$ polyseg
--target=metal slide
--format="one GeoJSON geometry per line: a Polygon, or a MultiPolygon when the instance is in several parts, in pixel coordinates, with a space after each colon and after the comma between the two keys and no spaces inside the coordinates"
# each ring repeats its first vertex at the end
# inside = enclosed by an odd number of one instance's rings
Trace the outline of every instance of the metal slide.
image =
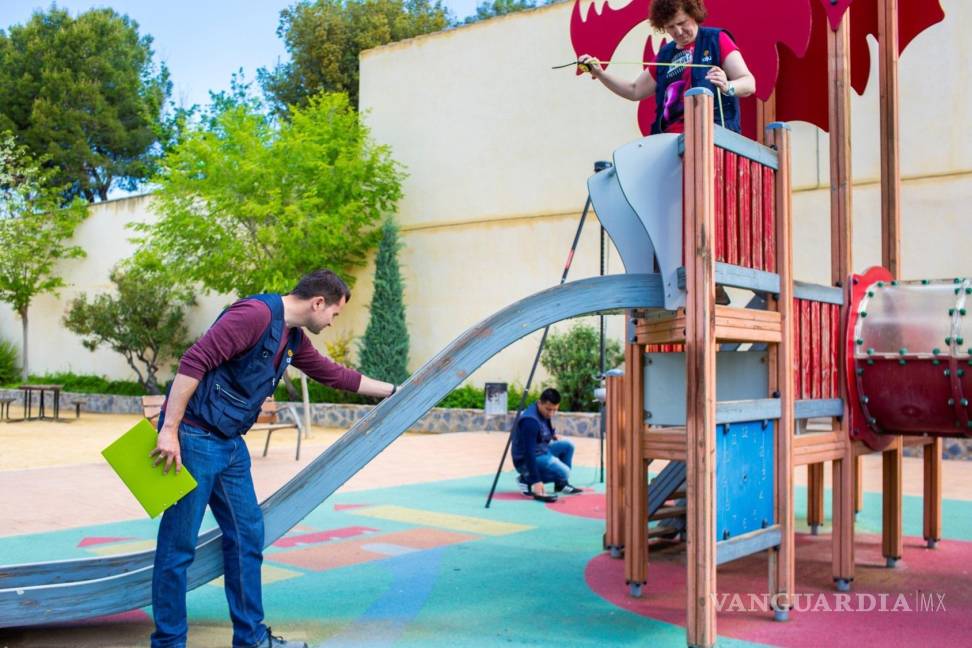
{"type": "MultiPolygon", "coordinates": [[[[529,333],[568,318],[615,309],[661,307],[664,301],[662,280],[658,274],[626,274],[579,280],[537,294],[515,303],[468,330],[414,374],[393,397],[381,403],[284,486],[261,504],[265,517],[266,545],[270,545],[305,517],[489,358],[529,333]]],[[[153,551],[117,556],[0,567],[0,628],[38,625],[117,613],[150,605],[153,551]]],[[[195,560],[189,571],[189,588],[195,588],[221,576],[223,565],[219,529],[200,535],[195,560]]]]}

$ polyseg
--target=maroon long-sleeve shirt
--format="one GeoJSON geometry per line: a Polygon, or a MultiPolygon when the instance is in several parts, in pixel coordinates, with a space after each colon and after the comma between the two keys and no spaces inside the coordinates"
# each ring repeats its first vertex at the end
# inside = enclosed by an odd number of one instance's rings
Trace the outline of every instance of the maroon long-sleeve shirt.
{"type": "MultiPolygon", "coordinates": [[[[261,338],[271,320],[271,312],[267,305],[257,300],[245,299],[232,304],[214,324],[183,356],[177,373],[201,380],[207,372],[252,348],[261,338]]],[[[359,372],[334,362],[317,351],[305,334],[290,363],[315,381],[346,391],[357,392],[362,377],[359,372]]],[[[278,368],[288,339],[289,327],[285,327],[274,361],[274,366],[278,368]]],[[[163,416],[167,404],[163,405],[163,416]]]]}

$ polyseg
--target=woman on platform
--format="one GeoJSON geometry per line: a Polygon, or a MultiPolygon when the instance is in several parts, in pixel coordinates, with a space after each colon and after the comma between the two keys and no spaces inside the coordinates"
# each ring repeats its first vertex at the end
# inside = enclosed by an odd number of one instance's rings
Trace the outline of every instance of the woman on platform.
{"type": "Polygon", "coordinates": [[[640,101],[654,94],[656,98],[656,115],[651,134],[684,132],[684,94],[688,89],[699,87],[721,91],[722,110],[716,109],[714,118],[731,130],[740,132],[739,98],[755,94],[756,81],[730,34],[723,29],[700,26],[707,14],[703,0],[653,0],[650,11],[650,22],[654,29],[666,32],[670,40],[659,50],[657,62],[665,65],[646,69],[632,82],[620,79],[604,70],[597,59],[585,54],[577,60],[589,69],[592,76],[617,95],[633,101],[640,101]],[[714,67],[687,67],[686,64],[714,67]]]}

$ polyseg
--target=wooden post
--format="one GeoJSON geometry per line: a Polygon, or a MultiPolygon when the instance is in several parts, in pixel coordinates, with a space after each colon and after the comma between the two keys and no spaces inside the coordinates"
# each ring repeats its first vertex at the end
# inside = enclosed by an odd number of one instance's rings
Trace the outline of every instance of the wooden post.
{"type": "Polygon", "coordinates": [[[715,284],[714,235],[715,223],[713,97],[707,89],[692,89],[685,94],[684,215],[684,251],[687,292],[686,311],[687,443],[687,638],[690,646],[714,646],[716,639],[715,588],[716,574],[715,497],[715,402],[716,398],[715,369],[716,345],[714,315],[715,284]]]}
{"type": "Polygon", "coordinates": [[[933,548],[941,538],[942,472],[942,438],[936,438],[933,442],[924,446],[924,537],[929,548],[933,548]]]}
{"type": "Polygon", "coordinates": [[[824,463],[807,464],[807,522],[813,535],[817,534],[820,526],[822,526],[825,517],[824,486],[824,463]]]}
{"type": "Polygon", "coordinates": [[[776,122],[776,101],[775,92],[765,101],[756,100],[756,135],[757,141],[767,146],[771,145],[771,138],[768,131],[770,125],[776,122]]]}
{"type": "MultiPolygon", "coordinates": [[[[850,14],[846,11],[836,31],[828,30],[829,119],[830,127],[831,257],[833,283],[844,287],[849,296],[846,283],[852,270],[852,199],[850,78],[850,14]]],[[[854,577],[854,458],[853,447],[848,437],[844,456],[833,461],[833,495],[832,499],[833,539],[833,575],[839,589],[847,588],[854,577]]],[[[841,433],[847,435],[848,416],[844,347],[840,344],[837,364],[839,395],[844,402],[844,414],[840,423],[841,433]]],[[[845,331],[847,324],[847,299],[841,310],[841,331],[845,331]]]]}
{"type": "Polygon", "coordinates": [[[775,450],[776,500],[776,521],[781,527],[781,540],[772,580],[780,610],[788,610],[795,584],[795,546],[794,533],[792,444],[795,431],[794,405],[795,401],[793,368],[795,361],[793,339],[792,226],[792,198],[790,168],[790,130],[785,124],[775,123],[766,131],[767,143],[777,149],[779,165],[776,177],[775,200],[776,226],[776,255],[780,286],[778,309],[780,313],[782,334],[780,344],[776,346],[774,383],[781,399],[781,415],[778,425],[775,450]]]}
{"type": "Polygon", "coordinates": [[[626,433],[624,424],[625,404],[625,376],[608,376],[605,381],[606,389],[606,406],[607,466],[606,501],[607,512],[604,548],[610,550],[612,557],[619,557],[624,544],[624,518],[623,473],[625,467],[623,438],[626,433]]]}
{"type": "MultiPolygon", "coordinates": [[[[635,341],[629,341],[625,350],[626,392],[625,429],[626,433],[624,443],[626,455],[625,468],[624,505],[627,516],[624,522],[624,545],[625,577],[633,595],[640,595],[640,588],[646,582],[648,553],[647,540],[647,477],[645,468],[643,444],[644,420],[644,348],[635,341]]],[[[633,312],[629,311],[629,321],[633,316],[633,312]]],[[[629,330],[634,330],[633,323],[629,330]]]]}

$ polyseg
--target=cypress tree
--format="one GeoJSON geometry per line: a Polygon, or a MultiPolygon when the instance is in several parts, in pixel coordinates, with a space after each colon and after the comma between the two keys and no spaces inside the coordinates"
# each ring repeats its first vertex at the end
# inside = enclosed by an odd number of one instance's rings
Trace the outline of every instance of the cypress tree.
{"type": "Polygon", "coordinates": [[[409,340],[405,317],[402,280],[397,256],[400,246],[398,228],[390,218],[384,223],[376,261],[373,298],[370,307],[370,317],[362,342],[359,357],[359,368],[364,374],[376,379],[399,384],[410,376],[407,368],[409,340]]]}

